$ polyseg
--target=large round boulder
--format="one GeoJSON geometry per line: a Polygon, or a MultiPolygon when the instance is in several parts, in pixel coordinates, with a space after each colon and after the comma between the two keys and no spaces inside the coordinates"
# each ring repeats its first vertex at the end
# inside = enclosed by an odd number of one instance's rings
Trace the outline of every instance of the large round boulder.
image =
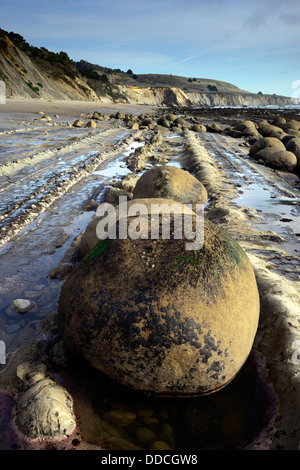
{"type": "MultiPolygon", "coordinates": [[[[155,215],[162,212],[166,212],[166,208],[171,213],[193,213],[192,209],[171,199],[155,198],[144,198],[140,199],[136,198],[136,199],[121,203],[115,206],[115,221],[119,220],[119,214],[123,215],[125,213],[130,216],[131,212],[135,208],[140,210],[140,212],[155,215]]],[[[81,257],[85,257],[93,250],[100,240],[98,232],[97,234],[97,228],[100,221],[107,217],[107,212],[102,213],[100,204],[95,216],[85,229],[81,237],[79,248],[81,257]]],[[[105,204],[103,208],[107,207],[105,204]]]]}
{"type": "Polygon", "coordinates": [[[237,122],[235,125],[235,129],[240,132],[241,132],[241,135],[248,137],[254,137],[258,139],[262,137],[258,132],[256,125],[252,121],[248,120],[243,120],[245,121],[237,122]]]}
{"type": "Polygon", "coordinates": [[[64,340],[68,348],[86,359],[93,367],[130,388],[162,396],[188,396],[209,394],[227,385],[242,368],[251,350],[257,329],[259,314],[259,296],[254,272],[247,256],[238,244],[223,230],[206,219],[204,227],[204,244],[195,250],[187,250],[186,237],[163,239],[140,238],[110,239],[102,240],[95,248],[75,269],[62,287],[59,303],[59,319],[64,340]]]}
{"type": "Polygon", "coordinates": [[[240,131],[242,132],[243,131],[247,128],[252,128],[253,131],[257,130],[257,128],[254,122],[249,120],[242,120],[244,121],[239,121],[235,123],[235,128],[240,131]]]}
{"type": "MultiPolygon", "coordinates": [[[[267,159],[267,158],[274,154],[274,149],[271,147],[267,147],[257,152],[253,155],[253,159],[258,160],[256,161],[262,160],[264,163],[267,159]]],[[[283,151],[282,149],[281,151],[283,151]]]]}
{"type": "Polygon", "coordinates": [[[285,147],[283,143],[278,139],[274,137],[263,137],[252,144],[249,151],[249,155],[253,157],[256,153],[263,149],[271,147],[274,151],[285,150],[285,147]]]}
{"type": "Polygon", "coordinates": [[[274,120],[273,125],[275,125],[275,126],[283,128],[284,127],[286,123],[286,119],[284,117],[280,116],[279,116],[274,120]]]}
{"type": "Polygon", "coordinates": [[[166,198],[175,200],[183,204],[204,204],[207,200],[207,192],[203,184],[187,171],[177,167],[169,166],[159,166],[147,170],[140,178],[137,182],[133,192],[133,198],[166,198]]]}
{"type": "Polygon", "coordinates": [[[266,121],[261,121],[258,125],[258,132],[264,137],[269,137],[276,132],[277,133],[281,133],[283,132],[282,128],[279,127],[271,124],[266,121]]]}
{"type": "Polygon", "coordinates": [[[275,152],[268,156],[265,161],[266,165],[272,168],[287,171],[294,171],[297,166],[297,158],[294,153],[284,150],[280,150],[282,151],[275,152]]]}

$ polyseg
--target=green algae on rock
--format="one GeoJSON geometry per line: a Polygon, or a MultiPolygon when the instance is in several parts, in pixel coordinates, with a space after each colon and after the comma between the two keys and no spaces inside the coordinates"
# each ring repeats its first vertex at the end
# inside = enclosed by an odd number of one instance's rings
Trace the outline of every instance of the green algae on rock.
{"type": "Polygon", "coordinates": [[[108,249],[103,251],[100,257],[86,260],[78,265],[62,287],[59,303],[59,319],[65,341],[69,349],[82,356],[97,369],[128,387],[158,395],[187,396],[208,394],[223,387],[233,379],[245,362],[251,350],[257,328],[259,315],[259,297],[254,272],[246,254],[228,234],[209,221],[205,219],[203,248],[189,254],[185,249],[185,239],[138,239],[110,240],[108,249]]]}

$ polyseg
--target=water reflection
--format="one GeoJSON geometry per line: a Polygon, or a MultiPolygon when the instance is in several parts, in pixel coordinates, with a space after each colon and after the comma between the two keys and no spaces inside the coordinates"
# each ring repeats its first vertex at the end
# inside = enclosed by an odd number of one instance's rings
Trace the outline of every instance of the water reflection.
{"type": "Polygon", "coordinates": [[[61,373],[66,387],[70,390],[75,402],[75,411],[79,417],[81,433],[83,440],[109,450],[205,450],[240,449],[253,440],[271,420],[275,413],[277,405],[276,398],[269,386],[256,356],[252,353],[243,368],[233,381],[221,390],[208,396],[188,398],[162,398],[145,395],[122,386],[98,372],[91,369],[84,363],[77,362],[74,367],[61,373]]]}

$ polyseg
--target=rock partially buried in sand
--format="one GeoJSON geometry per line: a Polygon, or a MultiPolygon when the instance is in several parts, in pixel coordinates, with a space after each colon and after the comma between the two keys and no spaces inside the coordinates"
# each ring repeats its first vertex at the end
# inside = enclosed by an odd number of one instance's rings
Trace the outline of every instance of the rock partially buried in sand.
{"type": "Polygon", "coordinates": [[[230,382],[240,370],[250,353],[257,328],[259,315],[259,297],[254,272],[247,256],[238,244],[225,232],[206,219],[204,230],[204,246],[196,251],[186,251],[186,239],[116,239],[100,241],[93,251],[78,265],[62,287],[59,303],[59,319],[64,339],[68,348],[86,359],[92,366],[130,388],[163,396],[187,396],[207,394],[216,391],[230,382]]]}
{"type": "Polygon", "coordinates": [[[188,172],[180,168],[169,166],[159,166],[148,170],[143,174],[137,182],[133,192],[133,198],[166,198],[175,200],[183,204],[204,204],[207,200],[207,192],[203,184],[188,172]]]}
{"type": "Polygon", "coordinates": [[[30,310],[35,306],[35,303],[29,300],[25,299],[16,299],[12,301],[11,307],[20,313],[25,313],[30,310]]]}

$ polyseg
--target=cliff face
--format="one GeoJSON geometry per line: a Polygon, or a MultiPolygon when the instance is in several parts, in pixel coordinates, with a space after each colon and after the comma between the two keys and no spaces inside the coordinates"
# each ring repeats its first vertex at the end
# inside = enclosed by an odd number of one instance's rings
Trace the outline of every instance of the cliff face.
{"type": "Polygon", "coordinates": [[[283,106],[293,104],[291,98],[273,95],[251,94],[224,82],[211,81],[216,85],[211,85],[208,79],[190,79],[183,77],[177,77],[162,75],[147,75],[136,76],[122,72],[118,74],[111,70],[104,74],[100,67],[87,63],[82,71],[64,52],[58,54],[51,52],[44,48],[35,48],[31,46],[20,36],[14,33],[8,33],[0,29],[0,80],[4,80],[6,87],[6,97],[11,98],[36,98],[60,100],[74,100],[116,102],[154,106],[238,106],[259,106],[274,105],[283,106]],[[135,86],[127,83],[136,82],[136,78],[138,82],[135,86]]]}
{"type": "MultiPolygon", "coordinates": [[[[212,106],[265,106],[272,105],[281,106],[292,105],[292,99],[288,97],[279,96],[275,95],[264,95],[248,93],[230,92],[232,93],[218,93],[214,92],[212,93],[187,93],[187,95],[192,104],[192,105],[205,106],[205,105],[212,106]]],[[[300,100],[298,100],[298,104],[300,104],[300,100]]]]}
{"type": "MultiPolygon", "coordinates": [[[[145,88],[130,86],[119,86],[122,93],[126,98],[127,102],[132,104],[135,103],[144,105],[161,106],[235,106],[239,107],[244,106],[264,106],[271,105],[284,106],[293,104],[291,98],[274,95],[265,95],[236,92],[218,92],[196,93],[185,92],[179,88],[172,87],[145,87],[145,88]]],[[[300,100],[298,101],[300,105],[300,100]]]]}
{"type": "Polygon", "coordinates": [[[55,79],[48,74],[35,64],[31,58],[12,43],[5,35],[1,35],[0,40],[0,79],[5,81],[6,87],[6,96],[9,98],[34,98],[76,100],[99,100],[95,92],[83,80],[78,77],[66,77],[55,79]]]}

